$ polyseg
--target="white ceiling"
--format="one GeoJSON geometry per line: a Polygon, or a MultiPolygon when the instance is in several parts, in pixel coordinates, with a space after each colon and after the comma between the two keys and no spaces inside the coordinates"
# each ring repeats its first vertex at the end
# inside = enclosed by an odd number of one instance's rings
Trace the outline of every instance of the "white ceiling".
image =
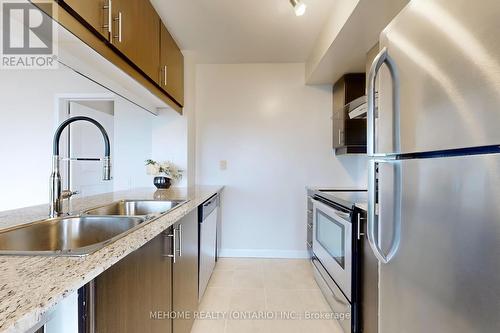
{"type": "Polygon", "coordinates": [[[178,43],[181,49],[195,52],[199,63],[243,63],[266,62],[305,62],[311,51],[318,35],[321,31],[337,0],[302,0],[308,7],[305,15],[297,18],[288,0],[151,0],[167,27],[178,43]]]}

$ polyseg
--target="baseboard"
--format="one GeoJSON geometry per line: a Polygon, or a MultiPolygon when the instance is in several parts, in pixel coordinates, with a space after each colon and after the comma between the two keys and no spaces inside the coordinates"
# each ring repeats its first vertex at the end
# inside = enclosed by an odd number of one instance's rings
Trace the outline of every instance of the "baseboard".
{"type": "Polygon", "coordinates": [[[259,249],[221,249],[220,257],[225,257],[248,258],[279,258],[302,259],[308,259],[309,255],[308,251],[285,250],[259,249]]]}

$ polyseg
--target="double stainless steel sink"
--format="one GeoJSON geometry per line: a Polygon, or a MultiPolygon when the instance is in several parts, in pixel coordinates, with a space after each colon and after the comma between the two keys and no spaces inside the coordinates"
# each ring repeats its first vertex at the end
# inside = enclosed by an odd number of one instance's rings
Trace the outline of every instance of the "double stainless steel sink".
{"type": "Polygon", "coordinates": [[[0,255],[46,255],[79,256],[90,254],[119,239],[148,222],[170,211],[187,201],[122,200],[106,205],[87,210],[77,216],[46,219],[18,226],[0,231],[0,255]]]}
{"type": "Polygon", "coordinates": [[[184,202],[182,201],[155,201],[151,200],[147,201],[123,200],[111,204],[91,209],[85,211],[84,214],[89,215],[110,215],[114,216],[118,215],[123,216],[148,216],[162,214],[169,211],[184,202]]]}

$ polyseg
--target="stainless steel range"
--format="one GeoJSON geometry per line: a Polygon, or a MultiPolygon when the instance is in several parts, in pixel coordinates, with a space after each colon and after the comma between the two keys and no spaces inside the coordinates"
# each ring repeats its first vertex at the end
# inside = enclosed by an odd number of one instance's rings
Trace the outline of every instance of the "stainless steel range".
{"type": "Polygon", "coordinates": [[[356,333],[361,331],[360,304],[360,250],[363,233],[361,224],[366,215],[363,209],[359,209],[359,204],[364,204],[367,199],[367,191],[319,190],[310,190],[309,195],[312,199],[312,217],[313,225],[312,242],[313,262],[316,280],[332,309],[337,314],[341,325],[346,333],[356,333]]]}

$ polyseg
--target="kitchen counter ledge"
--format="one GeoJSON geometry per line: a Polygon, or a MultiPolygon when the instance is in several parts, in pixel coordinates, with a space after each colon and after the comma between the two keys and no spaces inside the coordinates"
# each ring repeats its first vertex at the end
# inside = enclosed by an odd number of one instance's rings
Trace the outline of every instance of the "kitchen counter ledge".
{"type": "MultiPolygon", "coordinates": [[[[121,200],[131,199],[144,200],[152,199],[163,200],[190,200],[183,205],[155,220],[146,224],[115,242],[106,246],[100,250],[84,257],[10,256],[0,256],[0,332],[24,332],[30,329],[45,318],[63,298],[74,292],[124,257],[142,246],[172,225],[213,195],[224,188],[220,186],[198,186],[186,188],[174,188],[159,192],[154,189],[140,189],[103,194],[84,198],[73,198],[68,211],[78,213],[87,209],[121,200]]],[[[48,204],[0,213],[0,228],[4,228],[41,219],[48,218],[48,204]]]]}

